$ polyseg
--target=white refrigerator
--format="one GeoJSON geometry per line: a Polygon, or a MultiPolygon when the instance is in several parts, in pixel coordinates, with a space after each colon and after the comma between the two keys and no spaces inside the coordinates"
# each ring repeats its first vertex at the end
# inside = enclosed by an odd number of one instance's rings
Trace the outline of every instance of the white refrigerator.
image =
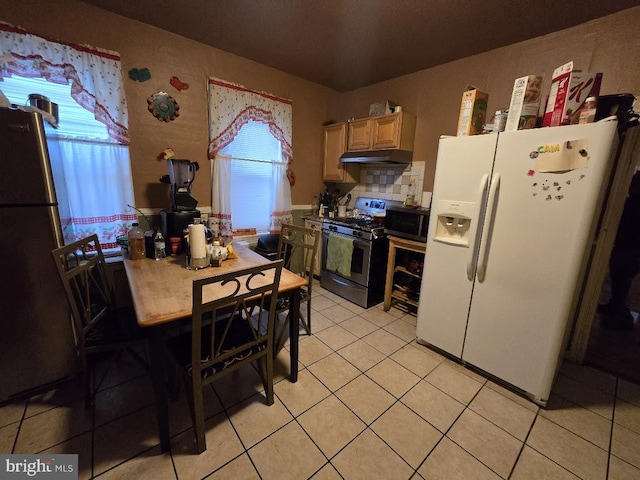
{"type": "Polygon", "coordinates": [[[439,146],[417,323],[418,342],[435,347],[509,384],[544,405],[547,400],[566,344],[574,295],[585,264],[585,254],[592,240],[598,213],[603,204],[618,143],[617,120],[611,119],[592,124],[537,129],[469,137],[442,137],[439,146]]]}

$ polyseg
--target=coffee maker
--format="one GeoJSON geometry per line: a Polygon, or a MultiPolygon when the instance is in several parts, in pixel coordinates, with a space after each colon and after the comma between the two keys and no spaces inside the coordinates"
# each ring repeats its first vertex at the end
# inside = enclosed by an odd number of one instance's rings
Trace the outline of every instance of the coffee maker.
{"type": "Polygon", "coordinates": [[[161,228],[166,242],[169,243],[171,237],[178,237],[182,238],[184,230],[188,225],[193,223],[194,218],[200,218],[201,214],[199,210],[196,211],[197,201],[191,194],[191,186],[195,178],[195,173],[199,168],[198,163],[182,159],[171,159],[166,160],[169,170],[169,175],[165,175],[160,179],[161,183],[170,183],[170,201],[171,209],[166,209],[161,211],[161,228]]]}

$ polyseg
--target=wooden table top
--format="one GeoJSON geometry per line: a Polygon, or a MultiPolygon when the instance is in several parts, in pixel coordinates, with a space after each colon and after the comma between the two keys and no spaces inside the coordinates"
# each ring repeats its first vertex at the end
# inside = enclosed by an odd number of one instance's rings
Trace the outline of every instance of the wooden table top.
{"type": "MultiPolygon", "coordinates": [[[[193,280],[212,276],[269,263],[269,260],[244,246],[234,244],[233,249],[239,258],[225,260],[220,267],[210,267],[198,270],[190,270],[185,267],[186,263],[184,255],[172,256],[158,261],[151,259],[131,260],[125,257],[124,262],[138,323],[141,327],[148,327],[189,317],[192,312],[192,288],[193,280]]],[[[280,281],[279,293],[287,292],[305,285],[307,280],[283,268],[280,281]]]]}

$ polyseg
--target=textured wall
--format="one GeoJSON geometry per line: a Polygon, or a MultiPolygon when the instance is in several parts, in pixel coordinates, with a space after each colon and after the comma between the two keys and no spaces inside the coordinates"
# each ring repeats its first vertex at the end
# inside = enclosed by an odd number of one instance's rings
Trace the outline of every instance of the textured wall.
{"type": "Polygon", "coordinates": [[[352,117],[367,117],[370,103],[386,99],[395,101],[417,116],[416,138],[414,160],[425,163],[423,190],[432,191],[438,140],[441,134],[455,134],[461,93],[469,83],[489,92],[488,113],[508,106],[514,79],[529,74],[544,75],[543,91],[548,91],[552,70],[572,59],[579,69],[604,72],[601,94],[626,92],[640,93],[640,65],[633,53],[640,51],[640,6],[572,28],[342,94],[256,63],[73,0],[0,0],[0,19],[42,35],[70,42],[84,43],[121,52],[124,74],[132,67],[149,67],[154,77],[148,82],[140,83],[124,80],[130,115],[131,152],[136,202],[139,207],[164,208],[168,206],[167,187],[157,181],[166,171],[166,165],[155,160],[156,155],[167,146],[173,147],[178,157],[200,162],[204,168],[194,184],[194,194],[202,206],[210,206],[210,188],[208,180],[207,141],[206,78],[214,76],[293,100],[293,143],[297,181],[292,190],[293,204],[312,204],[314,194],[322,190],[322,123],[328,120],[342,121],[352,117]],[[168,124],[158,121],[147,112],[145,98],[159,90],[169,91],[180,104],[180,118],[168,124]],[[180,93],[168,84],[168,79],[175,75],[191,86],[180,93]]]}
{"type": "Polygon", "coordinates": [[[212,76],[293,100],[293,128],[294,170],[298,177],[292,193],[293,204],[310,204],[314,193],[322,190],[322,123],[326,120],[329,97],[336,94],[331,90],[251,61],[74,0],[0,0],[0,20],[26,29],[36,34],[63,41],[90,45],[119,52],[122,60],[125,90],[129,111],[131,144],[130,148],[136,203],[141,208],[165,208],[169,206],[168,185],[160,184],[158,179],[168,172],[166,164],[156,160],[157,154],[167,147],[173,147],[177,157],[199,162],[202,169],[195,182],[193,194],[199,201],[199,206],[211,206],[209,173],[206,80],[212,76]],[[146,98],[160,90],[166,90],[180,105],[180,117],[168,123],[157,120],[147,110],[146,98]],[[127,74],[130,68],[149,67],[152,79],[142,83],[129,80],[127,74]],[[174,75],[190,86],[188,90],[178,91],[167,82],[174,75]]]}
{"type": "Polygon", "coordinates": [[[572,60],[577,69],[604,73],[601,94],[628,93],[640,94],[640,62],[636,59],[640,48],[640,6],[565,30],[432,68],[343,94],[333,101],[329,111],[337,121],[368,116],[369,103],[387,99],[402,105],[404,110],[417,115],[416,137],[414,159],[425,162],[424,191],[432,191],[438,140],[441,135],[455,135],[461,95],[466,86],[471,84],[489,93],[488,116],[499,109],[508,108],[514,79],[529,74],[543,75],[543,92],[548,92],[554,68],[572,60]]]}

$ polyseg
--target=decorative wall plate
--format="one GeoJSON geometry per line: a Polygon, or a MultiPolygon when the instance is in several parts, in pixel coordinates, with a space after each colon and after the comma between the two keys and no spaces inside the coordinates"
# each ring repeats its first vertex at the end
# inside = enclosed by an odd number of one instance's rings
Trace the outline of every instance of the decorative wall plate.
{"type": "Polygon", "coordinates": [[[179,116],[179,106],[173,98],[164,91],[160,91],[152,95],[147,99],[148,109],[153,115],[155,117],[162,121],[168,122],[173,120],[179,116]]]}

